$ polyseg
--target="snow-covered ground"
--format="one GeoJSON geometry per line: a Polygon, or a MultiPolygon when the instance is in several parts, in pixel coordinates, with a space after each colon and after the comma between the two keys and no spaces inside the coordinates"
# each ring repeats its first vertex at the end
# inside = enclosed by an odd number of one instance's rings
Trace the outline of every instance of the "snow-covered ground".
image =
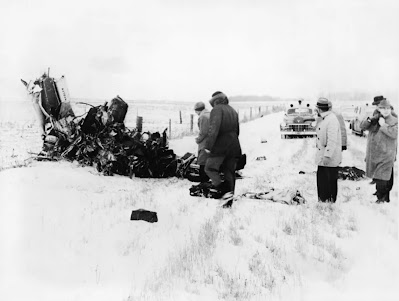
{"type": "MultiPolygon", "coordinates": [[[[372,194],[376,188],[367,179],[359,181],[339,181],[338,202],[332,205],[317,203],[315,153],[315,139],[281,139],[278,126],[282,119],[282,113],[275,113],[241,125],[240,141],[249,161],[242,173],[245,178],[237,180],[236,195],[248,192],[261,192],[271,187],[299,189],[307,201],[306,205],[290,206],[263,200],[241,198],[229,209],[222,209],[220,200],[191,197],[188,190],[193,183],[178,178],[160,179],[141,179],[118,176],[108,177],[99,175],[93,167],[81,167],[72,162],[27,162],[18,168],[0,170],[0,300],[212,300],[399,300],[398,188],[394,186],[391,203],[377,205],[372,194]],[[130,221],[131,211],[141,208],[157,212],[159,221],[153,224],[142,221],[130,221]],[[255,160],[265,155],[266,160],[255,160]]],[[[355,166],[364,170],[366,138],[349,135],[348,151],[344,151],[342,166],[355,166]]],[[[1,141],[15,144],[15,153],[40,148],[39,136],[26,140],[26,132],[32,128],[26,125],[21,127],[17,126],[1,141]]],[[[170,141],[170,147],[179,155],[197,150],[192,136],[170,141]]],[[[12,160],[11,152],[1,162],[12,160]]],[[[399,178],[395,163],[395,179],[399,178]]]]}

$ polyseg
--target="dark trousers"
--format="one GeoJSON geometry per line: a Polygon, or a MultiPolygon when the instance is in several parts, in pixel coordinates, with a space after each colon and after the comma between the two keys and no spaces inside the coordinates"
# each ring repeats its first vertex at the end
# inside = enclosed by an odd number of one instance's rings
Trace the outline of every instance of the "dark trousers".
{"type": "Polygon", "coordinates": [[[391,178],[387,181],[378,179],[374,179],[374,180],[376,183],[377,196],[378,200],[389,202],[391,200],[390,199],[389,195],[391,190],[392,190],[394,178],[394,172],[392,167],[391,178]]]}
{"type": "Polygon", "coordinates": [[[235,173],[237,161],[235,157],[219,156],[211,156],[207,159],[205,167],[205,171],[211,180],[213,185],[217,187],[221,185],[222,181],[220,174],[223,171],[226,188],[234,193],[235,187],[235,182],[236,180],[235,173]]]}
{"type": "Polygon", "coordinates": [[[335,202],[337,197],[338,187],[337,183],[338,181],[338,167],[332,167],[318,166],[317,175],[317,184],[318,200],[322,202],[335,202]]]}
{"type": "Polygon", "coordinates": [[[199,172],[200,182],[203,183],[208,182],[209,180],[209,178],[205,171],[205,165],[200,165],[199,172]]]}

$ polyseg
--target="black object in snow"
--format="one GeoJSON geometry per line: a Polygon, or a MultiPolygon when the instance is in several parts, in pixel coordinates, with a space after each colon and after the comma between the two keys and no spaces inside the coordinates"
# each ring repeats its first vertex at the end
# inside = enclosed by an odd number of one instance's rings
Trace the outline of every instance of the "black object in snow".
{"type": "Polygon", "coordinates": [[[157,214],[158,213],[142,209],[140,209],[132,211],[130,220],[142,220],[151,223],[157,222],[158,221],[157,214]]]}
{"type": "Polygon", "coordinates": [[[343,167],[339,167],[338,172],[338,178],[344,180],[351,180],[355,181],[360,180],[366,177],[364,171],[355,167],[352,167],[347,166],[343,167]]]}

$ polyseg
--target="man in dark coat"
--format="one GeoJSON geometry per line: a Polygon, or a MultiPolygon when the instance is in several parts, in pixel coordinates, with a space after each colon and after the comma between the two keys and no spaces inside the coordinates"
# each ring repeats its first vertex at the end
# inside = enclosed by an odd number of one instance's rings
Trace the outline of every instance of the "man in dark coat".
{"type": "Polygon", "coordinates": [[[374,114],[371,118],[369,116],[361,122],[360,127],[364,130],[369,130],[366,151],[366,176],[373,179],[376,184],[377,203],[390,202],[389,194],[393,186],[393,166],[396,159],[397,147],[398,125],[398,119],[392,115],[392,106],[384,97],[378,104],[378,114],[374,114]]]}
{"type": "Polygon", "coordinates": [[[205,167],[205,171],[211,180],[215,189],[219,191],[220,195],[227,199],[228,197],[232,198],[235,188],[235,173],[237,161],[241,154],[241,146],[238,138],[239,134],[239,123],[238,114],[230,105],[226,95],[218,91],[213,94],[210,103],[213,108],[210,114],[210,124],[206,146],[206,149],[209,154],[205,167]],[[224,174],[224,181],[221,180],[220,171],[224,174]]]}

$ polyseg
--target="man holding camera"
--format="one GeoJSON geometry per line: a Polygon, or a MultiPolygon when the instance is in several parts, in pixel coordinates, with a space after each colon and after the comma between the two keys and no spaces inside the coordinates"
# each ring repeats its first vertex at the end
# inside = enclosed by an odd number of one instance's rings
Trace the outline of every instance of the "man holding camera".
{"type": "Polygon", "coordinates": [[[390,202],[389,194],[393,186],[393,166],[396,158],[398,129],[398,119],[392,115],[392,107],[389,101],[381,96],[374,97],[373,105],[377,105],[377,108],[372,117],[368,117],[363,120],[360,125],[361,129],[369,131],[368,135],[366,153],[366,176],[373,179],[376,185],[376,193],[377,199],[376,203],[390,202]]]}

